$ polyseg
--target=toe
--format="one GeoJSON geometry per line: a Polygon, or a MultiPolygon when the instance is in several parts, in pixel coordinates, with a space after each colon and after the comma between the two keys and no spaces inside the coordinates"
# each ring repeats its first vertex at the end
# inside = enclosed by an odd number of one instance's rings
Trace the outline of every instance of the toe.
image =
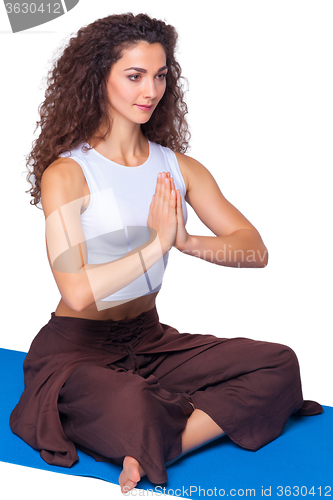
{"type": "Polygon", "coordinates": [[[121,488],[122,493],[127,493],[132,490],[132,489],[136,487],[137,484],[138,483],[130,480],[128,480],[125,485],[121,487],[121,488]]]}
{"type": "Polygon", "coordinates": [[[135,463],[130,463],[128,467],[128,476],[131,481],[137,483],[140,479],[140,475],[138,467],[138,463],[133,462],[135,463]]]}

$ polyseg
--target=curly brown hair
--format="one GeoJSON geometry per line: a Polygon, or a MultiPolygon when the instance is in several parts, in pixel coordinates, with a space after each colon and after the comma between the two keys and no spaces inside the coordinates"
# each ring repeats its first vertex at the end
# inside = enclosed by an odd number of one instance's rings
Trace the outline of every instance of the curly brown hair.
{"type": "Polygon", "coordinates": [[[40,185],[43,172],[62,153],[67,152],[83,143],[87,143],[98,131],[101,124],[106,125],[105,135],[99,135],[97,139],[103,139],[109,134],[112,125],[108,112],[109,103],[106,88],[106,82],[112,66],[122,56],[122,50],[140,41],[151,43],[159,43],[165,48],[168,69],[165,93],[148,122],[141,125],[142,132],[147,139],[178,152],[184,152],[188,149],[190,136],[189,128],[185,116],[188,112],[184,97],[181,72],[181,67],[174,57],[178,35],[174,27],[144,14],[127,13],[119,15],[112,15],[98,20],[80,29],[75,36],[70,39],[62,54],[55,62],[46,79],[47,85],[44,102],[38,107],[40,119],[36,124],[36,130],[40,127],[41,131],[26,159],[28,170],[27,179],[32,187],[28,190],[33,198],[30,203],[37,206],[40,201],[40,185]]]}

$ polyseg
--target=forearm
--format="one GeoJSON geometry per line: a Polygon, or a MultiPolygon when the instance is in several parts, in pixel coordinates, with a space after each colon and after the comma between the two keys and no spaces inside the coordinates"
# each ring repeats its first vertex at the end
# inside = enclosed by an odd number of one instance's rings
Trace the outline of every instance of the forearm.
{"type": "Polygon", "coordinates": [[[95,301],[100,300],[118,291],[131,283],[141,276],[157,262],[163,255],[158,237],[148,244],[141,245],[132,252],[117,260],[103,265],[97,265],[86,264],[85,270],[89,278],[90,285],[93,292],[95,301]]]}
{"type": "Polygon", "coordinates": [[[258,232],[250,229],[242,229],[225,236],[199,236],[189,235],[186,245],[179,251],[219,265],[231,267],[266,267],[268,260],[268,252],[258,232]]]}
{"type": "MultiPolygon", "coordinates": [[[[69,307],[77,311],[82,311],[87,307],[115,293],[131,283],[141,276],[159,260],[163,257],[163,252],[159,240],[156,234],[148,240],[148,241],[131,252],[116,260],[102,264],[84,264],[78,271],[69,273],[62,273],[61,277],[58,270],[57,283],[62,297],[69,307]]],[[[78,250],[82,256],[82,252],[79,247],[78,250]]]]}

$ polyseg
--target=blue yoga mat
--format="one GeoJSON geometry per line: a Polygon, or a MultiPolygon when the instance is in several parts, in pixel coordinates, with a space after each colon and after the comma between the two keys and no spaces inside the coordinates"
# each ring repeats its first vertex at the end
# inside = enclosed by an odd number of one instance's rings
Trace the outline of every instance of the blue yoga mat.
{"type": "MultiPolygon", "coordinates": [[[[193,498],[233,496],[284,498],[288,497],[327,498],[333,497],[333,407],[324,406],[324,413],[316,416],[306,417],[291,417],[282,435],[274,441],[256,452],[246,451],[235,444],[225,436],[183,457],[168,467],[168,482],[162,485],[154,485],[144,478],[139,482],[138,487],[177,496],[193,498]]],[[[9,416],[24,389],[22,364],[27,353],[0,348],[0,385],[1,397],[0,420],[0,461],[67,474],[94,477],[118,484],[118,478],[121,471],[121,466],[96,461],[91,457],[78,450],[79,460],[71,469],[47,465],[41,458],[38,451],[34,450],[11,432],[9,425],[9,416]]]]}

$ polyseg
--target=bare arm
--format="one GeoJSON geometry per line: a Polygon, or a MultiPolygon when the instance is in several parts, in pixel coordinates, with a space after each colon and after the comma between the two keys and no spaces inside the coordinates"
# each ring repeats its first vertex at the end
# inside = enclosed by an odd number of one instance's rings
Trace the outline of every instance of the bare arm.
{"type": "Polygon", "coordinates": [[[171,180],[158,179],[155,194],[151,204],[147,223],[149,227],[151,236],[148,241],[131,252],[117,260],[103,264],[88,264],[87,259],[87,248],[80,220],[80,214],[87,200],[83,195],[83,187],[84,179],[80,167],[72,159],[59,159],[47,168],[42,177],[42,204],[46,220],[46,239],[48,256],[52,271],[63,300],[68,306],[77,311],[81,311],[90,305],[116,292],[131,283],[157,262],[172,246],[176,232],[176,214],[175,210],[176,196],[171,194],[171,180]]]}
{"type": "Polygon", "coordinates": [[[187,187],[186,201],[191,205],[200,219],[216,236],[205,236],[189,235],[182,226],[182,213],[178,212],[178,229],[176,244],[176,248],[183,252],[223,266],[234,267],[265,267],[268,262],[268,252],[257,229],[246,219],[244,215],[231,204],[223,195],[214,178],[204,166],[190,157],[177,153],[177,158],[182,170],[186,176],[188,186],[187,187]]]}

